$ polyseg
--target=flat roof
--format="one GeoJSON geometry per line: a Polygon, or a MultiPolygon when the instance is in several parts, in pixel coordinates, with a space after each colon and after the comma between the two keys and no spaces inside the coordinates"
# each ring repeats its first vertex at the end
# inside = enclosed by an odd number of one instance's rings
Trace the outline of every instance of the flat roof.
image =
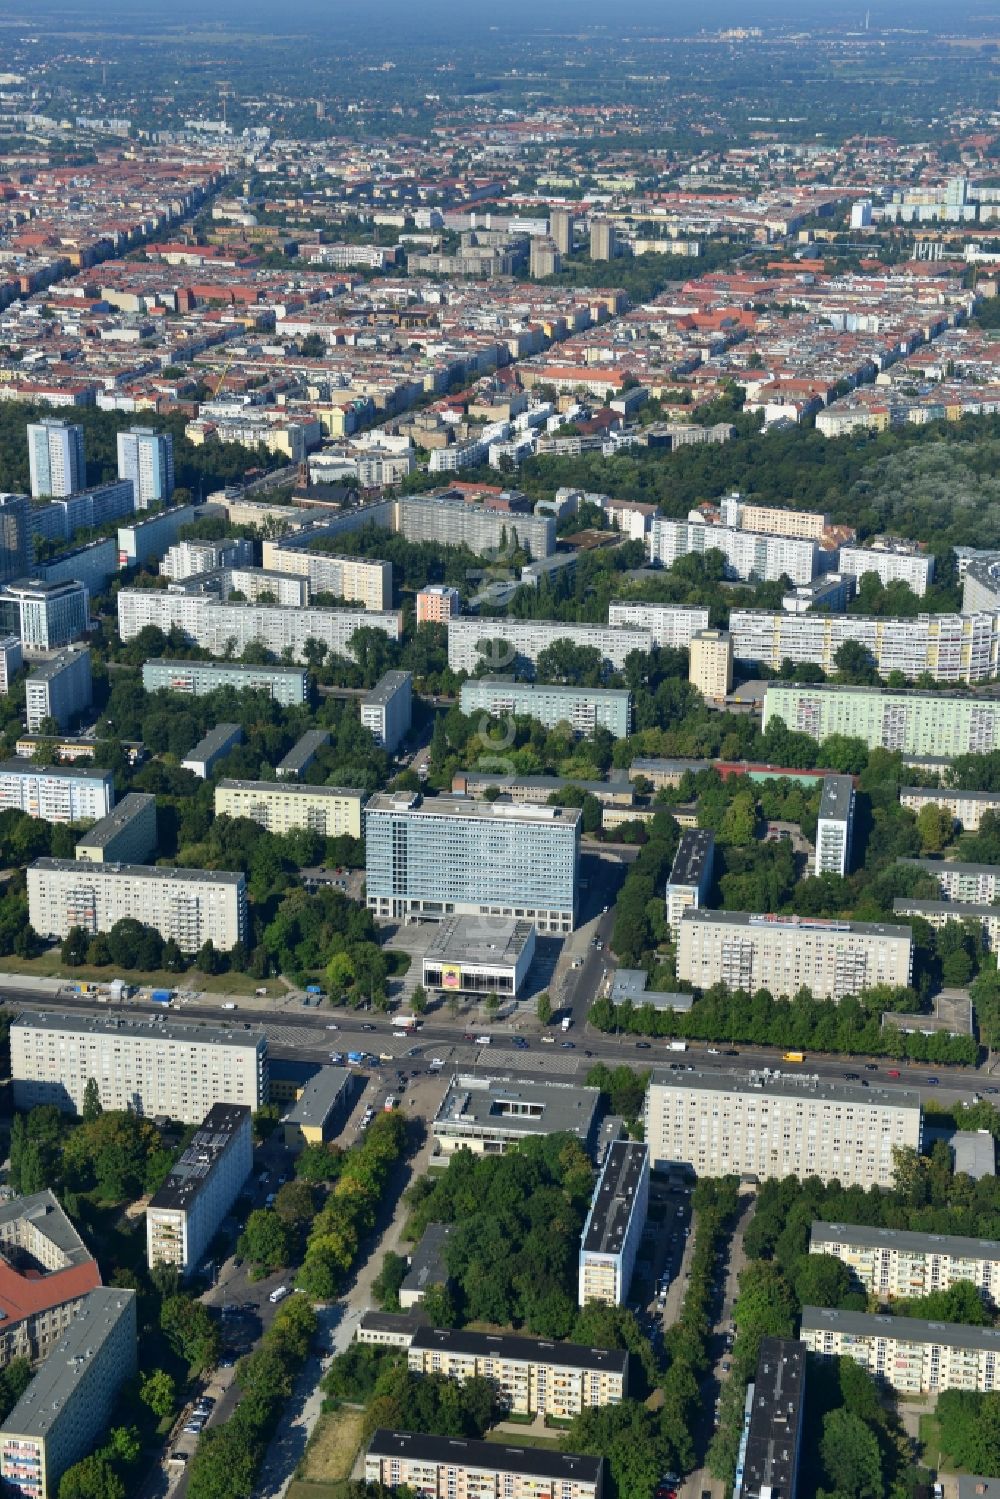
{"type": "Polygon", "coordinates": [[[116,1288],[96,1287],[86,1295],[77,1313],[38,1369],[29,1385],[0,1428],[0,1432],[23,1436],[44,1436],[55,1425],[82,1378],[85,1367],[93,1361],[116,1328],[122,1316],[135,1316],[135,1291],[116,1288]]]}
{"type": "Polygon", "coordinates": [[[183,758],[181,764],[185,765],[191,761],[205,761],[215,754],[229,747],[243,738],[243,727],[237,723],[220,723],[210,730],[183,758]]]}
{"type": "Polygon", "coordinates": [[[155,795],[135,792],[126,794],[107,816],[94,823],[92,827],[78,839],[77,848],[83,847],[104,848],[134,820],[141,816],[151,806],[155,809],[155,795]]]}
{"type": "Polygon", "coordinates": [[[251,665],[243,663],[214,660],[181,660],[170,658],[149,658],[143,665],[143,669],[152,668],[180,672],[191,670],[203,670],[214,674],[281,677],[300,679],[308,675],[306,668],[280,665],[251,665]]]}
{"type": "Polygon", "coordinates": [[[480,1441],[437,1436],[379,1428],[373,1434],[367,1452],[374,1456],[477,1469],[489,1472],[500,1471],[567,1482],[578,1482],[600,1486],[604,1458],[555,1452],[549,1448],[511,1446],[480,1441]]]}
{"type": "Polygon", "coordinates": [[[529,696],[551,696],[578,699],[627,699],[631,697],[629,689],[584,687],[565,684],[548,684],[523,681],[512,676],[495,675],[472,678],[462,684],[462,691],[466,688],[473,690],[481,687],[508,690],[529,696]]]}
{"type": "Polygon", "coordinates": [[[954,873],[1000,877],[1000,865],[994,865],[959,861],[911,858],[903,858],[898,862],[921,869],[933,874],[941,874],[954,873]]]}
{"type": "Polygon", "coordinates": [[[82,880],[109,878],[113,876],[126,876],[133,879],[163,880],[190,883],[241,885],[246,881],[242,872],[207,870],[167,866],[138,865],[115,862],[108,864],[94,864],[87,861],[57,859],[49,857],[39,857],[28,868],[56,872],[76,871],[82,880]]]}
{"type": "Polygon", "coordinates": [[[329,730],[312,729],[304,732],[276,767],[277,771],[297,771],[308,766],[318,750],[330,742],[330,734],[329,730]]]}
{"type": "Polygon", "coordinates": [[[422,799],[419,793],[377,792],[367,801],[365,813],[393,813],[409,816],[437,816],[478,821],[521,821],[550,824],[565,824],[576,828],[582,820],[582,809],[528,803],[520,804],[480,801],[458,796],[442,795],[422,799]]]}
{"type": "Polygon", "coordinates": [[[216,1102],[192,1137],[178,1161],[173,1165],[167,1178],[150,1200],[149,1209],[188,1210],[200,1191],[205,1187],[211,1174],[229,1148],[240,1131],[249,1121],[251,1112],[248,1106],[216,1102]]]}
{"type": "Polygon", "coordinates": [[[589,1139],[600,1101],[599,1089],[563,1083],[538,1082],[457,1074],[452,1079],[434,1118],[432,1129],[459,1135],[468,1130],[498,1132],[512,1137],[568,1132],[585,1142],[589,1139]]]}
{"type": "Polygon", "coordinates": [[[599,797],[610,792],[622,795],[634,796],[632,785],[628,778],[592,780],[572,777],[566,778],[547,775],[499,775],[487,772],[463,771],[455,772],[466,784],[475,785],[495,786],[501,789],[508,787],[528,787],[546,794],[569,787],[575,787],[599,797]]]}
{"type": "Polygon", "coordinates": [[[64,765],[52,766],[40,766],[19,756],[0,762],[0,775],[13,775],[36,778],[40,777],[65,780],[110,782],[113,776],[112,771],[91,766],[64,765]]]}
{"type": "MultiPolygon", "coordinates": [[[[1000,709],[1000,701],[987,699],[972,692],[938,692],[916,689],[891,689],[877,685],[868,686],[846,685],[831,683],[799,683],[791,681],[768,679],[764,684],[766,691],[791,691],[804,694],[824,694],[916,699],[938,702],[949,702],[962,701],[981,705],[985,703],[1000,709]]],[[[949,618],[962,619],[962,614],[914,616],[914,619],[929,618],[940,620],[949,618]]],[[[871,616],[855,616],[856,621],[876,618],[871,616]]],[[[766,613],[769,611],[746,611],[752,613],[766,613]]]]}
{"type": "Polygon", "coordinates": [[[516,966],[526,946],[533,940],[534,926],[529,921],[485,916],[457,916],[446,917],[436,928],[424,955],[424,961],[483,963],[516,966]]]}
{"type": "Polygon", "coordinates": [[[800,1341],[788,1338],[766,1337],[761,1340],[753,1387],[753,1395],[743,1467],[742,1492],[751,1497],[771,1493],[791,1499],[794,1494],[806,1369],[806,1348],[800,1341]]]}
{"type": "Polygon", "coordinates": [[[223,778],[217,783],[219,789],[223,788],[289,796],[312,796],[336,798],[341,797],[352,797],[360,801],[367,794],[363,789],[355,788],[292,782],[283,779],[279,781],[264,781],[223,778]]]}
{"type": "Polygon", "coordinates": [[[711,872],[714,850],[714,833],[710,829],[687,829],[682,832],[667,882],[667,887],[676,886],[699,886],[705,876],[711,872]]]}
{"type": "Polygon", "coordinates": [[[996,1150],[992,1135],[986,1130],[959,1130],[952,1135],[950,1141],[953,1151],[955,1172],[969,1174],[975,1181],[996,1175],[996,1150]]]}
{"type": "Polygon", "coordinates": [[[916,796],[934,799],[950,799],[976,801],[978,800],[991,803],[1000,802],[1000,791],[995,792],[983,790],[969,790],[954,788],[936,787],[906,786],[900,788],[899,796],[916,796]]]}
{"type": "Polygon", "coordinates": [[[854,786],[852,776],[835,774],[826,776],[823,781],[818,815],[820,819],[847,822],[851,816],[854,798],[854,786]]]}
{"type": "Polygon", "coordinates": [[[85,655],[89,656],[89,648],[81,646],[68,646],[47,659],[33,660],[31,671],[27,679],[28,682],[37,681],[52,680],[73,666],[85,655]]]}
{"type": "Polygon", "coordinates": [[[958,1499],[1000,1499],[1000,1478],[975,1475],[959,1474],[958,1479],[958,1499]]]}
{"type": "Polygon", "coordinates": [[[432,1222],[427,1225],[418,1243],[414,1248],[409,1258],[409,1266],[400,1289],[421,1294],[429,1285],[445,1285],[449,1278],[446,1257],[448,1242],[454,1232],[455,1224],[432,1222]]]}
{"type": "Polygon", "coordinates": [[[610,1147],[592,1201],[582,1238],[582,1252],[615,1255],[621,1252],[636,1203],[636,1199],[642,1177],[648,1166],[649,1148],[645,1142],[617,1140],[610,1147]]]}
{"type": "Polygon", "coordinates": [[[987,903],[976,903],[946,900],[932,900],[909,897],[896,897],[893,901],[893,914],[944,913],[953,916],[955,920],[990,918],[994,920],[1000,918],[1000,907],[987,903]]]}
{"type": "Polygon", "coordinates": [[[461,1330],[439,1329],[423,1325],[416,1330],[411,1346],[419,1350],[438,1351],[470,1357],[495,1357],[516,1361],[544,1363],[572,1369],[598,1371],[625,1375],[629,1352],[510,1334],[495,1334],[461,1330]]]}
{"type": "Polygon", "coordinates": [[[894,1338],[899,1341],[921,1344],[936,1344],[978,1351],[1000,1351],[1000,1328],[985,1327],[930,1321],[912,1318],[804,1306],[801,1315],[801,1330],[829,1330],[857,1337],[894,1338]]]}
{"type": "Polygon", "coordinates": [[[723,1073],[675,1071],[658,1069],[652,1073],[650,1084],[675,1090],[693,1090],[735,1094],[771,1095],[788,1098],[871,1107],[888,1107],[921,1110],[920,1097],[916,1090],[879,1087],[875,1085],[865,1088],[860,1085],[824,1079],[815,1074],[784,1074],[770,1071],[730,1072],[723,1073]]]}
{"type": "Polygon", "coordinates": [[[283,1118],[283,1122],[307,1126],[322,1126],[341,1103],[346,1093],[353,1085],[353,1075],[349,1069],[328,1065],[323,1067],[305,1082],[302,1093],[283,1118]]]}
{"type": "Polygon", "coordinates": [[[412,684],[412,672],[401,670],[392,670],[385,673],[376,684],[361,700],[361,707],[384,705],[409,682],[412,684]]]}
{"type": "Polygon", "coordinates": [[[368,1310],[362,1315],[359,1331],[374,1331],[398,1335],[413,1335],[419,1328],[427,1325],[428,1321],[427,1316],[418,1304],[407,1311],[397,1313],[368,1310]]]}
{"type": "Polygon", "coordinates": [[[909,1253],[937,1254],[954,1258],[980,1258],[988,1260],[1000,1260],[1000,1240],[981,1239],[969,1237],[884,1228],[875,1226],[825,1222],[817,1220],[811,1224],[811,1243],[823,1244],[842,1243],[856,1244],[862,1247],[894,1249],[909,1253]]]}
{"type": "Polygon", "coordinates": [[[655,1009],[667,1009],[682,1012],[690,1010],[694,1002],[694,993],[647,990],[648,977],[644,969],[615,969],[611,995],[612,1000],[616,1005],[627,999],[638,1005],[649,1004],[655,1009]]]}
{"type": "Polygon", "coordinates": [[[186,1020],[180,1021],[161,1014],[111,1015],[93,1015],[80,1012],[41,1011],[26,1009],[20,1011],[12,1023],[12,1030],[17,1028],[107,1036],[124,1035],[184,1044],[224,1045],[256,1049],[266,1041],[263,1027],[244,1022],[240,1027],[186,1020]]]}
{"type": "Polygon", "coordinates": [[[772,929],[835,934],[847,932],[852,934],[910,939],[912,930],[907,926],[882,923],[855,922],[781,915],[723,911],[689,907],[682,913],[681,922],[695,921],[707,924],[754,927],[763,931],[772,929]]]}

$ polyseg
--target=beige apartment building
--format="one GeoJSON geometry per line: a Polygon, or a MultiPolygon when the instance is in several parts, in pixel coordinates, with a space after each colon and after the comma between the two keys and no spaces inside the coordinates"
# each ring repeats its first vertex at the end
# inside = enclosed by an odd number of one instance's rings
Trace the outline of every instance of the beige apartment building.
{"type": "Polygon", "coordinates": [[[740,505],[739,525],[741,529],[759,534],[780,535],[821,541],[828,526],[828,517],[822,513],[765,506],[742,501],[740,505]]]}
{"type": "Polygon", "coordinates": [[[881,1300],[921,1297],[935,1291],[947,1290],[958,1281],[970,1281],[991,1304],[1000,1306],[1000,1242],[966,1237],[915,1232],[862,1225],[815,1222],[811,1228],[810,1253],[831,1255],[842,1261],[867,1291],[881,1300]]]}
{"type": "Polygon", "coordinates": [[[263,541],[262,564],[264,570],[307,578],[311,594],[326,592],[344,599],[362,604],[365,609],[376,611],[389,610],[392,604],[392,566],[390,562],[343,556],[336,556],[302,545],[297,547],[293,541],[263,541]]]}
{"type": "Polygon", "coordinates": [[[165,941],[173,938],[184,953],[195,953],[210,939],[218,951],[227,951],[247,936],[247,897],[244,873],[170,867],[40,858],[27,867],[27,880],[30,923],[41,936],[65,937],[74,926],[89,933],[108,932],[120,919],[133,919],[158,931],[165,941]]]}
{"type": "Polygon", "coordinates": [[[689,648],[689,681],[706,699],[722,702],[731,689],[733,680],[733,649],[731,637],[727,631],[708,629],[696,632],[691,638],[689,648]]]}
{"type": "Polygon", "coordinates": [[[840,999],[879,985],[908,986],[912,968],[912,934],[909,926],[850,922],[689,908],[680,917],[677,956],[677,977],[703,990],[717,983],[752,992],[764,988],[776,996],[790,996],[806,985],[816,998],[840,999]]]}
{"type": "Polygon", "coordinates": [[[978,830],[983,816],[987,813],[1000,814],[1000,792],[960,790],[928,787],[901,787],[899,794],[900,804],[918,813],[926,805],[933,804],[945,808],[965,832],[978,830]]]}
{"type": "Polygon", "coordinates": [[[367,1483],[380,1483],[391,1490],[407,1486],[426,1499],[602,1499],[603,1459],[528,1446],[516,1447],[378,1428],[373,1436],[365,1456],[364,1476],[367,1483]]]}
{"type": "Polygon", "coordinates": [[[902,1394],[933,1394],[952,1389],[987,1392],[1000,1388],[1000,1329],[808,1307],[802,1310],[800,1338],[810,1352],[826,1357],[849,1356],[883,1384],[902,1394]]]}
{"type": "Polygon", "coordinates": [[[15,1108],[26,1111],[39,1104],[54,1104],[64,1112],[81,1113],[88,1079],[95,1078],[104,1110],[129,1110],[148,1117],[162,1115],[187,1123],[200,1123],[215,1103],[244,1104],[256,1113],[268,1100],[268,1047],[262,1028],[173,1021],[162,1015],[102,1015],[24,1010],[15,1019],[10,1030],[11,1062],[15,1108]]]}
{"type": "Polygon", "coordinates": [[[284,778],[276,782],[222,779],[215,789],[214,806],[216,815],[247,818],[258,823],[272,833],[283,834],[294,829],[305,829],[327,837],[347,836],[361,838],[362,808],[366,793],[355,789],[301,784],[284,778]]]}
{"type": "Polygon", "coordinates": [[[520,1414],[543,1414],[566,1420],[586,1408],[620,1403],[627,1391],[627,1353],[511,1335],[446,1330],[423,1326],[417,1329],[408,1345],[408,1369],[421,1374],[440,1373],[461,1383],[472,1377],[486,1378],[494,1384],[511,1411],[520,1414]]]}
{"type": "Polygon", "coordinates": [[[645,1102],[645,1132],[653,1169],[684,1165],[699,1176],[735,1174],[759,1180],[792,1175],[865,1187],[893,1185],[895,1150],[903,1148],[920,1149],[922,1134],[920,1101],[917,1092],[821,1081],[815,1077],[762,1072],[727,1074],[657,1071],[652,1074],[645,1102]]]}

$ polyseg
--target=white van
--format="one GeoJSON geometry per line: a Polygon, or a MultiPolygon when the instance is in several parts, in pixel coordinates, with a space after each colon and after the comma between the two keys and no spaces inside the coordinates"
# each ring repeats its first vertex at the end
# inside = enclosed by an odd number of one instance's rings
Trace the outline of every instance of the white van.
{"type": "Polygon", "coordinates": [[[280,1302],[290,1294],[289,1287],[282,1285],[270,1293],[269,1300],[273,1305],[280,1302]]]}

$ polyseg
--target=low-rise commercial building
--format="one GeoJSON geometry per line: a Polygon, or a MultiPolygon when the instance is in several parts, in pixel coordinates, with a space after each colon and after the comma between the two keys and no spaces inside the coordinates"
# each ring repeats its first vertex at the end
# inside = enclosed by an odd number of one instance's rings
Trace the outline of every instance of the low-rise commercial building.
{"type": "Polygon", "coordinates": [[[829,775],[824,779],[818,818],[813,872],[818,876],[824,873],[832,873],[842,877],[846,875],[850,867],[855,805],[854,779],[848,775],[829,775]]]}
{"type": "Polygon", "coordinates": [[[371,732],[377,744],[393,754],[409,732],[412,722],[412,673],[408,671],[390,671],[385,673],[373,689],[361,699],[360,708],[361,724],[371,732]]]}
{"type": "Polygon", "coordinates": [[[568,1420],[588,1408],[620,1404],[627,1392],[627,1352],[587,1347],[576,1344],[509,1335],[439,1329],[425,1326],[417,1328],[408,1346],[407,1360],[410,1371],[423,1374],[439,1373],[463,1384],[467,1378],[484,1378],[493,1383],[506,1409],[517,1415],[537,1414],[568,1420]]]}
{"type": "Polygon", "coordinates": [[[606,728],[616,738],[626,738],[632,729],[632,695],[627,689],[593,689],[566,685],[523,682],[511,677],[474,677],[463,683],[460,692],[461,711],[468,716],[480,712],[499,719],[521,716],[533,718],[549,728],[565,722],[576,734],[591,736],[597,726],[606,728]]]}
{"type": "Polygon", "coordinates": [[[797,1482],[805,1401],[806,1357],[802,1343],[790,1338],[765,1337],[761,1340],[754,1380],[748,1387],[746,1405],[747,1414],[737,1460],[734,1499],[795,1499],[797,1482]]]}
{"type": "Polygon", "coordinates": [[[181,765],[203,780],[209,778],[215,766],[234,748],[243,742],[244,735],[242,725],[237,723],[223,723],[217,725],[206,734],[181,761],[181,765]]]}
{"type": "Polygon", "coordinates": [[[27,725],[29,732],[37,732],[46,719],[54,719],[61,731],[68,728],[73,719],[90,707],[92,702],[92,677],[90,651],[86,646],[77,645],[43,658],[36,658],[25,684],[27,725]]]}
{"type": "Polygon", "coordinates": [[[399,1290],[399,1303],[404,1312],[411,1311],[421,1303],[431,1288],[446,1288],[451,1280],[446,1259],[449,1243],[456,1229],[456,1224],[431,1222],[427,1225],[419,1241],[409,1256],[407,1269],[399,1290]]]}
{"type": "Polygon", "coordinates": [[[374,1433],[365,1456],[365,1481],[394,1489],[405,1486],[428,1499],[602,1499],[603,1458],[580,1456],[529,1446],[521,1447],[379,1429],[374,1433]]]}
{"type": "Polygon", "coordinates": [[[464,1147],[477,1154],[502,1154],[510,1144],[532,1136],[569,1132],[587,1149],[592,1142],[600,1097],[598,1089],[560,1083],[512,1082],[502,1079],[458,1074],[453,1077],[431,1125],[435,1154],[448,1155],[464,1147]]]}
{"type": "Polygon", "coordinates": [[[1000,817],[1000,792],[960,790],[930,787],[901,787],[899,794],[900,804],[917,813],[926,805],[936,805],[948,811],[963,831],[977,831],[985,813],[1000,817]]]}
{"type": "Polygon", "coordinates": [[[198,1269],[204,1254],[243,1187],[253,1167],[253,1144],[250,1108],[243,1104],[215,1103],[209,1111],[161,1187],[153,1195],[146,1209],[147,1262],[151,1270],[158,1264],[175,1265],[183,1278],[198,1269]]]}
{"type": "Polygon", "coordinates": [[[113,772],[90,767],[76,766],[55,766],[43,767],[20,758],[0,762],[0,810],[11,808],[48,822],[70,822],[96,820],[106,816],[114,803],[113,772]]]}
{"type": "Polygon", "coordinates": [[[303,668],[208,661],[182,661],[166,659],[154,659],[144,662],[142,670],[143,687],[150,692],[164,689],[196,696],[204,696],[223,687],[231,687],[236,691],[263,691],[284,707],[305,701],[308,694],[308,674],[303,668]]]}
{"type": "Polygon", "coordinates": [[[281,1121],[286,1148],[297,1151],[309,1145],[326,1143],[337,1134],[345,1122],[357,1089],[357,1075],[344,1067],[322,1066],[307,1082],[281,1121]]]}
{"type": "Polygon", "coordinates": [[[1000,1305],[1000,1241],[884,1228],[876,1226],[813,1221],[810,1237],[810,1253],[833,1256],[845,1264],[865,1291],[881,1300],[920,1298],[935,1291],[946,1291],[958,1281],[970,1281],[993,1306],[1000,1305]]]}
{"type": "Polygon", "coordinates": [[[936,1393],[949,1389],[991,1391],[1000,1388],[1000,1329],[805,1306],[801,1314],[800,1338],[808,1351],[823,1357],[849,1357],[870,1373],[879,1383],[905,1395],[936,1393]]]}
{"type": "Polygon", "coordinates": [[[895,1149],[920,1149],[922,1135],[920,1097],[915,1091],[826,1082],[814,1077],[751,1072],[742,1075],[656,1071],[652,1075],[646,1097],[645,1130],[653,1167],[686,1166],[700,1177],[736,1174],[759,1180],[793,1175],[852,1185],[890,1187],[893,1182],[895,1149]]]}
{"type": "Polygon", "coordinates": [[[441,920],[422,958],[422,983],[428,990],[484,996],[493,992],[502,999],[517,997],[529,971],[535,953],[536,935],[534,924],[530,921],[478,916],[452,916],[441,920]]]}
{"type": "Polygon", "coordinates": [[[0,1475],[6,1488],[25,1499],[55,1499],[63,1472],[87,1453],[112,1422],[121,1386],[134,1377],[137,1365],[136,1291],[102,1287],[91,1290],[19,1401],[0,1427],[0,1475]]]}
{"type": "Polygon", "coordinates": [[[223,779],[216,786],[214,798],[215,813],[233,818],[244,817],[256,822],[272,833],[283,834],[294,829],[304,828],[326,837],[348,836],[360,839],[362,828],[362,809],[365,793],[357,789],[305,784],[283,778],[277,782],[266,782],[223,779]]]}
{"type": "Polygon", "coordinates": [[[154,795],[141,793],[128,793],[112,810],[108,815],[93,825],[78,841],[74,850],[76,859],[96,863],[145,864],[155,852],[157,841],[156,801],[154,795]]]}
{"type": "Polygon", "coordinates": [[[649,1194],[649,1149],[645,1142],[620,1140],[611,1144],[598,1180],[582,1235],[578,1273],[578,1302],[581,1307],[592,1301],[617,1306],[626,1304],[639,1246],[645,1226],[649,1194]]]}
{"type": "Polygon", "coordinates": [[[590,647],[598,651],[602,660],[617,670],[623,669],[628,655],[635,651],[649,653],[655,643],[650,630],[592,624],[576,624],[544,620],[522,620],[505,616],[486,619],[467,617],[451,619],[448,624],[448,663],[452,670],[472,673],[485,662],[494,672],[517,671],[533,676],[535,666],[542,652],[557,641],[565,640],[576,646],[590,647]]]}
{"type": "Polygon", "coordinates": [[[34,1364],[46,1358],[54,1342],[63,1334],[88,1293],[102,1283],[99,1267],[49,1188],[24,1197],[13,1197],[0,1206],[0,1367],[6,1367],[14,1358],[24,1358],[34,1364]]]}
{"type": "Polygon", "coordinates": [[[356,1328],[354,1341],[368,1345],[407,1349],[419,1327],[427,1325],[427,1317],[417,1306],[412,1312],[388,1313],[367,1310],[356,1328]]]}
{"type": "Polygon", "coordinates": [[[247,937],[247,901],[245,876],[242,872],[210,871],[162,866],[106,864],[84,861],[43,858],[34,861],[27,869],[29,918],[36,933],[63,938],[75,926],[89,933],[109,932],[118,920],[133,919],[158,931],[165,941],[174,939],[184,953],[195,953],[208,940],[220,951],[227,951],[247,937]]]}
{"type": "Polygon", "coordinates": [[[709,628],[709,611],[707,607],[688,607],[628,601],[613,601],[609,603],[608,622],[612,627],[636,628],[650,632],[656,645],[662,648],[687,648],[695,634],[709,628]]]}
{"type": "Polygon", "coordinates": [[[808,987],[816,998],[840,999],[883,984],[898,987],[909,985],[912,972],[912,932],[908,926],[815,919],[795,916],[765,915],[687,908],[680,920],[677,955],[677,977],[703,990],[717,983],[752,993],[763,987],[776,996],[793,996],[801,987],[808,987]]]}
{"type": "Polygon", "coordinates": [[[15,1107],[26,1112],[39,1104],[54,1104],[64,1112],[81,1113],[88,1080],[96,1080],[104,1110],[130,1110],[148,1117],[162,1115],[188,1123],[200,1122],[216,1102],[243,1104],[256,1113],[268,1100],[268,1047],[262,1028],[173,1021],[161,1015],[128,1016],[24,1010],[11,1025],[11,1067],[15,1107]]]}
{"type": "Polygon", "coordinates": [[[682,832],[667,882],[665,895],[667,922],[672,935],[676,940],[684,910],[691,908],[699,908],[706,902],[712,881],[714,866],[714,832],[704,829],[695,829],[682,832]]]}

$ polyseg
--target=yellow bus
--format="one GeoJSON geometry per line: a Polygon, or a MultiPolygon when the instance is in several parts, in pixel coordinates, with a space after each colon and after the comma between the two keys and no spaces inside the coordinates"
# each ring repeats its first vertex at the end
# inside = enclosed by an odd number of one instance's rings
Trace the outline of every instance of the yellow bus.
{"type": "Polygon", "coordinates": [[[788,1051],[782,1054],[782,1060],[794,1063],[801,1063],[805,1061],[805,1053],[798,1051],[788,1051]]]}

